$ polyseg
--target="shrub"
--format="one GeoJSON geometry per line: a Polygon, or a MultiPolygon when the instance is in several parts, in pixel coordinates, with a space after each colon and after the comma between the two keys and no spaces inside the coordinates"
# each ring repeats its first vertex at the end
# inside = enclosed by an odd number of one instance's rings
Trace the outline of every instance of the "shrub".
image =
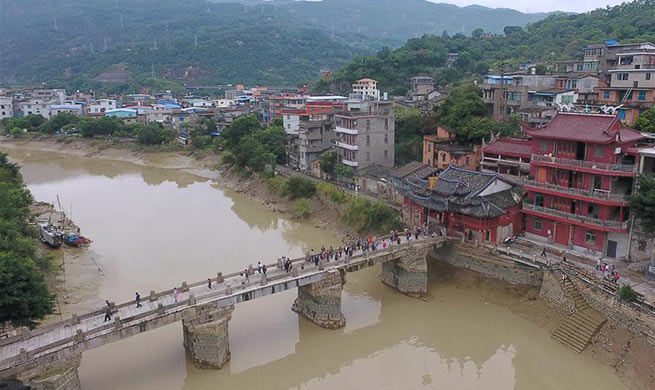
{"type": "Polygon", "coordinates": [[[362,198],[358,198],[348,206],[344,212],[343,219],[346,224],[354,230],[361,232],[365,231],[378,232],[387,232],[394,229],[399,229],[401,225],[399,218],[395,210],[380,201],[371,202],[362,198]]]}
{"type": "Polygon", "coordinates": [[[311,215],[313,211],[310,200],[306,198],[301,198],[296,200],[293,204],[292,210],[294,217],[299,218],[306,218],[311,215]]]}
{"type": "Polygon", "coordinates": [[[22,137],[24,133],[22,129],[18,128],[13,128],[9,130],[9,133],[11,137],[18,138],[22,137]]]}
{"type": "Polygon", "coordinates": [[[229,151],[225,151],[222,155],[221,163],[226,166],[230,166],[234,165],[236,161],[236,157],[233,153],[229,151]]]}
{"type": "Polygon", "coordinates": [[[167,143],[173,140],[176,134],[174,130],[164,128],[157,124],[148,124],[140,127],[136,129],[137,142],[147,145],[157,145],[167,143]]]}
{"type": "Polygon", "coordinates": [[[299,175],[294,175],[288,179],[285,192],[292,200],[300,198],[311,198],[315,193],[317,188],[315,182],[299,175]]]}
{"type": "Polygon", "coordinates": [[[618,294],[621,299],[627,302],[632,302],[636,300],[638,295],[638,294],[631,286],[627,285],[622,285],[618,290],[618,294]]]}
{"type": "Polygon", "coordinates": [[[282,196],[286,191],[287,181],[284,177],[277,176],[267,180],[267,185],[268,189],[271,193],[275,195],[282,196]]]}

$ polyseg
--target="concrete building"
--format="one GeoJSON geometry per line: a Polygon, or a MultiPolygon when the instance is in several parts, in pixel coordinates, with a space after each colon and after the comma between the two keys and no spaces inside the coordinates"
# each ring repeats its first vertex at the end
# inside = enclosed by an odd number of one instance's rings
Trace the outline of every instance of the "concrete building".
{"type": "Polygon", "coordinates": [[[93,114],[97,114],[106,112],[118,108],[118,101],[115,99],[99,99],[89,104],[87,112],[93,114]]]}
{"type": "Polygon", "coordinates": [[[328,150],[334,148],[335,138],[333,115],[332,113],[301,114],[299,118],[298,133],[298,167],[301,171],[306,172],[310,171],[313,163],[317,160],[320,155],[328,150]]]}
{"type": "Polygon", "coordinates": [[[628,255],[630,217],[627,196],[632,193],[637,172],[639,154],[633,146],[644,137],[638,132],[623,126],[617,115],[584,114],[578,113],[559,113],[548,125],[538,128],[523,128],[524,133],[532,137],[531,176],[535,179],[524,182],[529,198],[523,203],[523,211],[526,216],[526,232],[534,239],[548,240],[565,247],[591,251],[612,258],[628,255]]]}
{"type": "Polygon", "coordinates": [[[336,126],[336,145],[341,161],[345,164],[355,169],[362,168],[375,164],[387,167],[394,167],[394,116],[393,105],[392,101],[368,100],[349,100],[348,105],[348,110],[335,114],[336,126]]]}
{"type": "Polygon", "coordinates": [[[13,98],[10,96],[0,96],[0,120],[4,119],[5,118],[9,118],[14,116],[13,102],[13,98]]]}
{"type": "Polygon", "coordinates": [[[433,77],[427,76],[415,76],[410,79],[411,89],[411,93],[418,96],[425,95],[433,91],[436,87],[436,81],[433,77]]]}
{"type": "Polygon", "coordinates": [[[380,92],[377,87],[377,81],[369,78],[365,78],[356,81],[352,86],[353,94],[362,95],[365,99],[380,100],[380,92]]]}
{"type": "Polygon", "coordinates": [[[49,100],[45,100],[36,98],[32,99],[21,100],[16,103],[17,111],[18,116],[36,115],[40,115],[47,119],[50,119],[50,105],[56,102],[49,100]]]}

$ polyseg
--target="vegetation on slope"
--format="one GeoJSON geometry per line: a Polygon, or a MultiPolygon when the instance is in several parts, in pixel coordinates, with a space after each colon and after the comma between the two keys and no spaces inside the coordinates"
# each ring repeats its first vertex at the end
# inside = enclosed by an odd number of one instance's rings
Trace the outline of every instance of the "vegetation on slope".
{"type": "Polygon", "coordinates": [[[524,62],[565,60],[581,56],[582,50],[587,44],[601,42],[610,39],[616,39],[622,42],[655,41],[655,0],[638,0],[633,2],[575,15],[556,14],[523,28],[515,26],[506,27],[502,36],[484,37],[481,30],[474,31],[470,37],[460,34],[425,35],[419,38],[410,39],[405,45],[395,50],[384,48],[374,55],[365,57],[358,57],[327,78],[317,81],[315,89],[319,91],[347,89],[352,82],[363,77],[370,77],[380,81],[380,87],[394,94],[404,94],[409,86],[409,78],[418,74],[427,74],[436,77],[438,84],[442,86],[455,84],[468,78],[475,78],[488,72],[490,68],[496,68],[500,62],[507,62],[509,70],[524,62]],[[446,67],[448,53],[459,52],[459,57],[451,67],[446,67]]]}

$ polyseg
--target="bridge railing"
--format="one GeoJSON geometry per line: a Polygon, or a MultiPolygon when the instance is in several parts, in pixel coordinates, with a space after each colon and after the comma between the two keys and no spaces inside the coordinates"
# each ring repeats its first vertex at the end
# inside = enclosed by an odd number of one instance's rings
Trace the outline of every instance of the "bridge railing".
{"type": "MultiPolygon", "coordinates": [[[[198,303],[196,299],[203,302],[212,301],[219,297],[229,298],[247,291],[260,289],[260,285],[247,284],[241,289],[237,289],[231,295],[226,295],[228,279],[239,276],[243,271],[229,274],[223,276],[225,281],[223,290],[218,288],[193,299],[192,304],[191,294],[186,298],[165,306],[162,302],[157,308],[124,318],[120,318],[120,327],[115,321],[92,328],[85,332],[61,339],[27,351],[23,358],[19,354],[3,360],[0,363],[2,369],[23,363],[22,359],[30,360],[45,352],[70,344],[74,345],[82,341],[87,342],[124,326],[133,326],[129,324],[154,316],[158,316],[165,313],[172,314],[177,312],[176,308],[183,309],[198,303]]],[[[90,318],[104,315],[105,310],[97,310],[43,327],[29,333],[30,337],[46,333],[57,328],[77,325],[79,321],[90,318]]],[[[368,253],[361,253],[352,257],[344,256],[341,260],[328,263],[332,265],[338,265],[362,258],[369,258],[377,254],[389,253],[399,249],[412,246],[415,240],[411,240],[401,244],[394,245],[368,253]]],[[[289,277],[285,272],[267,277],[267,284],[289,277]]],[[[324,271],[312,272],[316,267],[311,262],[307,271],[297,277],[307,277],[324,271]]],[[[155,300],[170,295],[172,290],[166,290],[150,296],[155,300]]],[[[19,336],[11,339],[3,340],[3,345],[24,340],[24,336],[19,336]]],[[[136,305],[136,301],[130,301],[114,306],[119,309],[136,305]]],[[[293,259],[292,264],[307,263],[307,255],[293,259]]],[[[189,289],[206,285],[206,281],[188,284],[189,289]]],[[[428,237],[427,240],[437,242],[446,240],[446,237],[440,236],[436,238],[428,237]]],[[[389,238],[389,234],[375,239],[381,242],[389,238]]],[[[271,269],[277,268],[277,262],[266,266],[271,269]]]]}

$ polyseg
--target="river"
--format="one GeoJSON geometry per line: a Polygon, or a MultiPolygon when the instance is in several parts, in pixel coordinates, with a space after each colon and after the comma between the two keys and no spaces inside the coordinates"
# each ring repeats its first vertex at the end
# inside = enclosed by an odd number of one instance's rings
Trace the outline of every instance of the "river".
{"type": "MultiPolygon", "coordinates": [[[[474,285],[464,288],[446,280],[431,280],[427,301],[407,297],[382,284],[377,277],[381,269],[372,268],[348,275],[341,306],[348,323],[344,329],[332,331],[319,328],[291,311],[295,290],[238,305],[228,326],[232,359],[222,370],[199,370],[187,359],[182,343],[181,323],[175,324],[84,353],[79,375],[84,389],[290,389],[573,389],[592,388],[596,390],[625,388],[610,367],[574,353],[552,340],[547,331],[485,298],[484,290],[474,285]]],[[[307,224],[289,220],[248,199],[221,188],[217,182],[177,170],[152,168],[126,163],[9,148],[8,154],[22,166],[23,177],[37,200],[54,202],[58,194],[64,208],[73,212],[73,220],[93,242],[91,249],[94,264],[75,264],[81,257],[69,256],[66,280],[77,308],[96,308],[106,299],[117,301],[132,299],[136,290],[144,295],[180,284],[246,268],[248,264],[285,255],[295,257],[312,248],[340,244],[327,232],[307,224]]]]}

